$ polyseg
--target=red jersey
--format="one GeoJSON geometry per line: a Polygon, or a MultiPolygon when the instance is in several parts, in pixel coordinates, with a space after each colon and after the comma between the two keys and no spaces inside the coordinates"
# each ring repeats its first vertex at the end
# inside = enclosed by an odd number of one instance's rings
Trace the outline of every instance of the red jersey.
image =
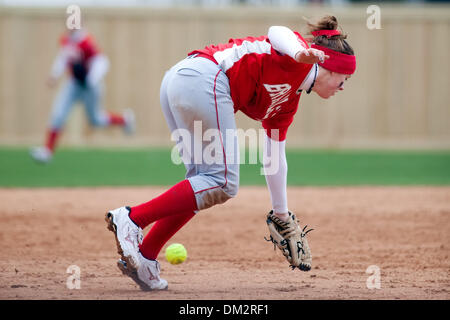
{"type": "Polygon", "coordinates": [[[80,64],[88,68],[89,66],[88,61],[99,52],[99,51],[92,37],[88,34],[82,31],[78,31],[76,35],[63,34],[60,40],[60,45],[68,51],[68,66],[69,68],[76,64],[80,64]]]}
{"type": "MultiPolygon", "coordinates": [[[[211,45],[201,50],[192,51],[189,55],[197,53],[216,62],[226,74],[229,79],[231,94],[234,105],[235,112],[241,111],[251,118],[262,122],[263,127],[267,130],[268,135],[271,136],[269,129],[279,129],[279,141],[285,140],[287,131],[297,111],[301,92],[300,87],[314,65],[299,63],[289,56],[281,54],[273,49],[267,36],[249,37],[239,39],[230,39],[227,44],[211,45]]],[[[305,48],[309,48],[308,44],[299,33],[295,32],[299,41],[305,48]]]]}

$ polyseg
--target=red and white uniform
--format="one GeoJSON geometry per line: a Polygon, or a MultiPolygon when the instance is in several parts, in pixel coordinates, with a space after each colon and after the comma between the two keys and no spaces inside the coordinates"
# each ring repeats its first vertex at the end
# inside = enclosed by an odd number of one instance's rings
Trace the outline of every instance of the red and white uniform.
{"type": "Polygon", "coordinates": [[[68,57],[68,63],[71,64],[78,62],[88,65],[89,60],[99,52],[94,40],[88,33],[83,33],[78,36],[74,37],[69,37],[68,33],[61,36],[60,43],[61,47],[64,47],[67,51],[68,57]]]}
{"type": "MultiPolygon", "coordinates": [[[[279,140],[285,140],[287,131],[297,111],[300,98],[304,84],[314,65],[298,63],[288,54],[284,54],[276,51],[267,36],[249,37],[239,39],[230,39],[227,44],[212,45],[201,50],[197,50],[190,53],[206,57],[218,63],[229,79],[232,99],[233,99],[235,112],[240,111],[253,119],[260,121],[270,136],[270,129],[279,129],[279,140]]],[[[299,46],[309,48],[308,44],[299,33],[295,32],[299,46]]]]}
{"type": "Polygon", "coordinates": [[[78,30],[71,33],[64,33],[60,39],[60,50],[55,60],[50,74],[56,79],[62,75],[66,69],[73,74],[73,67],[75,64],[79,64],[85,67],[87,71],[87,80],[89,84],[95,86],[100,82],[107,72],[109,68],[109,61],[99,50],[92,36],[82,30],[78,30]]]}

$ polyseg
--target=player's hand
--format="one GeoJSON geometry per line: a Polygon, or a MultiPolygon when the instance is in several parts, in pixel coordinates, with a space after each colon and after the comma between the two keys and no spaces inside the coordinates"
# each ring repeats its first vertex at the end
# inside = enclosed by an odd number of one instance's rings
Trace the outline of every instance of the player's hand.
{"type": "Polygon", "coordinates": [[[55,77],[49,76],[47,80],[47,84],[49,88],[53,88],[55,87],[57,83],[57,79],[53,78],[55,77]]]}
{"type": "Polygon", "coordinates": [[[323,62],[330,57],[327,55],[322,51],[317,49],[312,48],[308,48],[310,49],[299,51],[295,56],[295,60],[300,63],[311,64],[317,63],[319,62],[323,63],[323,62]]]}

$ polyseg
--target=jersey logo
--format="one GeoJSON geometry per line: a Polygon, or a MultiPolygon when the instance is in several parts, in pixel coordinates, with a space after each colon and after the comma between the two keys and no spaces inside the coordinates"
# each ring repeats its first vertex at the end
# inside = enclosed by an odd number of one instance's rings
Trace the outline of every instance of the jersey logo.
{"type": "Polygon", "coordinates": [[[291,85],[287,84],[283,84],[273,85],[263,84],[269,94],[271,100],[271,104],[268,108],[266,113],[262,120],[266,119],[271,118],[276,115],[281,108],[281,104],[289,100],[289,96],[291,93],[291,85]]]}

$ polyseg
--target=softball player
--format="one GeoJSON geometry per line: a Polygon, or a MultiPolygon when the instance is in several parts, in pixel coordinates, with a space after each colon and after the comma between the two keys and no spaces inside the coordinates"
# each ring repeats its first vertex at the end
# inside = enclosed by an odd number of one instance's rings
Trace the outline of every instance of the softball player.
{"type": "Polygon", "coordinates": [[[51,160],[54,152],[57,140],[65,124],[71,110],[75,102],[80,101],[84,104],[89,123],[95,127],[105,127],[113,125],[122,126],[127,134],[134,133],[135,123],[134,112],[130,109],[126,109],[121,116],[104,110],[101,104],[103,79],[109,68],[109,62],[106,56],[100,52],[91,35],[80,29],[64,33],[60,40],[61,47],[52,67],[51,74],[48,80],[48,86],[53,87],[65,71],[69,71],[70,76],[55,99],[52,110],[45,146],[33,147],[30,152],[31,156],[37,161],[45,163],[51,160]]]}
{"type": "Polygon", "coordinates": [[[199,211],[224,202],[237,195],[239,181],[238,146],[235,135],[226,134],[226,130],[236,130],[235,113],[240,111],[261,123],[266,132],[265,149],[275,151],[279,168],[275,173],[266,173],[266,179],[271,198],[272,208],[267,220],[271,234],[271,239],[275,244],[277,236],[272,231],[269,222],[277,224],[276,230],[296,234],[295,252],[285,246],[281,248],[291,265],[305,271],[311,269],[311,256],[305,236],[296,223],[295,216],[289,211],[286,192],[287,168],[285,145],[287,131],[297,111],[301,94],[313,92],[326,99],[344,88],[344,82],[355,72],[356,62],[353,51],[337,28],[337,18],[326,16],[316,24],[308,24],[313,36],[311,48],[300,34],[282,26],[269,27],[267,36],[232,39],[226,44],[213,45],[192,52],[168,71],[161,83],[160,98],[163,112],[172,133],[182,129],[191,133],[192,141],[183,141],[184,146],[195,142],[200,143],[204,151],[209,142],[200,141],[207,130],[214,129],[220,131],[219,150],[220,161],[213,163],[199,163],[193,160],[192,151],[183,157],[187,171],[186,178],[159,196],[143,204],[118,208],[107,213],[106,218],[109,229],[114,232],[121,258],[117,264],[123,273],[131,278],[144,290],[168,288],[168,282],[160,277],[160,266],[156,259],[164,244],[199,211]],[[202,130],[200,137],[195,135],[194,123],[201,120],[202,130]],[[151,223],[155,223],[144,239],[142,230],[151,223]]]}

